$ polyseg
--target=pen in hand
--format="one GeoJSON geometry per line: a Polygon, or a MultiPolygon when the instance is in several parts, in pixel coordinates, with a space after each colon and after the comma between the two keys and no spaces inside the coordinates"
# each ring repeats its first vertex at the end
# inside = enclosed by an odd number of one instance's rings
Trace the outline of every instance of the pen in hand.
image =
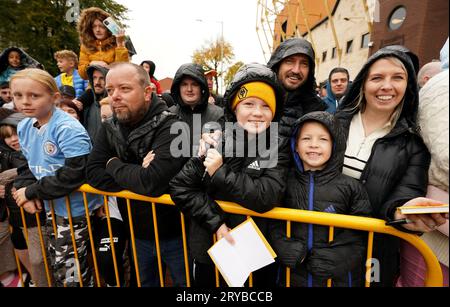
{"type": "Polygon", "coordinates": [[[398,220],[391,220],[393,221],[386,222],[386,226],[391,226],[400,225],[409,224],[413,223],[413,221],[409,219],[400,219],[398,220]]]}

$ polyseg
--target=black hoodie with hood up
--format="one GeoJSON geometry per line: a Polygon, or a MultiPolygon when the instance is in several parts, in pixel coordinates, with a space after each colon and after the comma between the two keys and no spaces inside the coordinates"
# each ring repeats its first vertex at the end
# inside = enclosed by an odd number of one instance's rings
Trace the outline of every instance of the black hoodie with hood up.
{"type": "MultiPolygon", "coordinates": [[[[336,115],[342,126],[347,140],[352,119],[360,110],[356,105],[361,91],[371,67],[376,61],[388,57],[398,58],[404,64],[408,74],[407,87],[400,116],[391,132],[384,137],[377,140],[373,146],[371,154],[361,175],[360,181],[364,186],[368,194],[375,217],[387,220],[393,219],[396,208],[417,197],[422,197],[426,195],[428,180],[428,170],[430,162],[430,155],[420,136],[417,121],[419,98],[415,70],[410,58],[406,53],[388,48],[383,48],[370,57],[352,84],[347,94],[342,101],[336,115]]],[[[376,235],[374,245],[374,257],[380,261],[381,273],[381,281],[378,285],[392,287],[399,268],[398,259],[399,240],[393,236],[376,235]]],[[[407,230],[399,226],[399,230],[407,230]]]]}
{"type": "Polygon", "coordinates": [[[197,155],[199,142],[203,131],[204,125],[210,122],[218,123],[222,128],[224,123],[223,110],[219,107],[208,103],[209,93],[209,89],[202,67],[197,64],[188,63],[181,66],[176,73],[173,82],[171,89],[171,94],[176,104],[168,109],[170,112],[178,115],[183,122],[187,123],[190,131],[191,150],[191,156],[197,155]],[[188,77],[196,81],[201,86],[201,101],[193,107],[184,103],[180,93],[180,86],[184,78],[188,77]],[[201,118],[200,123],[196,122],[194,116],[200,116],[201,118]],[[199,125],[199,129],[194,129],[194,125],[199,125]]]}
{"type": "Polygon", "coordinates": [[[307,40],[298,38],[293,38],[287,40],[280,44],[273,54],[267,65],[270,68],[277,74],[283,60],[295,54],[303,54],[307,56],[309,61],[309,74],[305,83],[294,91],[288,91],[286,94],[286,98],[284,106],[284,113],[280,121],[280,133],[282,137],[290,138],[292,134],[292,128],[294,123],[302,116],[311,112],[318,111],[323,111],[327,109],[327,105],[318,97],[315,88],[315,54],[311,44],[307,40]]]}
{"type": "Polygon", "coordinates": [[[94,143],[97,134],[101,126],[101,122],[100,101],[107,96],[106,88],[103,93],[95,94],[93,76],[95,71],[101,72],[105,78],[109,70],[110,69],[100,66],[92,65],[87,68],[87,73],[89,81],[90,88],[86,90],[84,94],[78,99],[83,103],[83,117],[81,122],[86,129],[90,137],[92,142],[94,143]]]}
{"type": "MultiPolygon", "coordinates": [[[[262,213],[271,210],[280,202],[285,188],[285,178],[289,161],[288,152],[283,148],[278,148],[278,155],[269,155],[276,162],[274,167],[268,168],[260,167],[265,160],[259,152],[255,156],[249,155],[247,150],[240,156],[236,155],[236,150],[250,147],[250,142],[246,136],[243,144],[236,139],[236,131],[232,129],[224,130],[223,164],[216,172],[212,178],[207,174],[201,158],[193,158],[188,161],[180,173],[172,179],[170,185],[172,198],[178,208],[190,218],[190,251],[194,259],[202,263],[212,263],[206,251],[213,245],[212,236],[223,223],[232,228],[245,221],[245,217],[225,214],[215,200],[221,200],[235,202],[251,210],[262,213]]],[[[277,100],[276,113],[272,121],[276,122],[282,112],[283,98],[282,90],[277,83],[275,74],[265,66],[260,64],[244,65],[237,73],[224,96],[226,121],[236,123],[236,117],[231,105],[233,99],[243,84],[258,81],[268,83],[275,91],[277,100]]],[[[263,233],[267,236],[267,220],[254,219],[263,233]]],[[[281,142],[277,144],[282,147],[281,142]]]]}
{"type": "Polygon", "coordinates": [[[9,53],[13,51],[15,51],[19,53],[21,62],[20,66],[15,69],[18,70],[22,70],[28,68],[35,68],[44,69],[43,65],[29,55],[23,50],[20,48],[15,47],[11,47],[6,49],[0,54],[0,74],[10,66],[8,61],[9,53]]]}
{"type": "MultiPolygon", "coordinates": [[[[360,216],[368,216],[372,213],[367,194],[362,186],[357,180],[342,174],[341,170],[343,165],[346,146],[345,137],[339,124],[330,113],[322,112],[313,112],[304,116],[296,122],[292,136],[290,140],[291,153],[294,157],[295,165],[289,172],[287,182],[287,188],[283,205],[288,208],[294,209],[360,216]],[[296,148],[300,129],[307,122],[317,122],[324,126],[332,137],[333,147],[331,156],[323,170],[317,171],[305,171],[302,162],[296,148]]],[[[359,286],[362,284],[363,260],[365,256],[365,236],[364,232],[342,229],[335,229],[334,240],[329,243],[329,228],[325,226],[296,223],[292,225],[292,238],[286,238],[286,222],[274,222],[272,224],[271,237],[272,245],[282,264],[293,269],[291,280],[291,286],[326,287],[327,279],[331,277],[334,286],[341,287],[359,286]]]]}

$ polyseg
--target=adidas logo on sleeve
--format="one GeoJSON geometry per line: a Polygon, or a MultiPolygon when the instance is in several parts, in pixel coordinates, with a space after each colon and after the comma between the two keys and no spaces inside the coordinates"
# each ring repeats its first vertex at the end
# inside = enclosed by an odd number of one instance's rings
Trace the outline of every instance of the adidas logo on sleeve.
{"type": "Polygon", "coordinates": [[[253,162],[248,166],[248,169],[251,169],[259,171],[261,170],[261,168],[259,164],[259,161],[257,160],[253,162]]]}

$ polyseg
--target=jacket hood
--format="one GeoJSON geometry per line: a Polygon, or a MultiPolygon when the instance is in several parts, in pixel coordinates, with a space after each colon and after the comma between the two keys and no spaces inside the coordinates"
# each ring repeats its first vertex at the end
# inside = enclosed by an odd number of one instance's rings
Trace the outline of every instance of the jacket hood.
{"type": "Polygon", "coordinates": [[[21,65],[19,69],[31,68],[35,68],[44,69],[43,65],[41,64],[36,60],[27,54],[26,52],[19,48],[15,47],[11,47],[4,50],[0,55],[0,72],[2,72],[9,66],[8,59],[9,54],[11,51],[15,51],[19,53],[20,55],[21,65]]]}
{"type": "Polygon", "coordinates": [[[143,66],[144,63],[148,64],[150,67],[150,71],[149,73],[150,77],[154,77],[154,74],[156,69],[156,65],[153,61],[145,60],[147,61],[143,61],[140,65],[141,66],[143,66]]]}
{"type": "Polygon", "coordinates": [[[294,125],[293,134],[290,141],[290,147],[295,161],[296,169],[301,173],[305,173],[303,164],[296,149],[297,141],[300,131],[301,126],[306,122],[312,121],[314,122],[318,122],[325,126],[332,138],[333,147],[331,156],[324,169],[318,172],[317,171],[318,176],[333,176],[340,173],[343,166],[346,147],[346,138],[339,122],[333,115],[327,112],[312,112],[300,118],[294,125]]]}
{"type": "Polygon", "coordinates": [[[174,78],[171,89],[171,93],[176,103],[182,107],[190,107],[185,104],[181,98],[180,91],[180,86],[182,81],[184,77],[189,77],[193,79],[200,84],[201,90],[201,101],[196,107],[204,108],[208,103],[209,95],[210,95],[208,86],[206,78],[205,78],[203,69],[200,65],[196,64],[189,63],[181,66],[177,71],[174,78]]]}
{"type": "Polygon", "coordinates": [[[408,82],[401,114],[399,119],[406,119],[410,127],[417,130],[417,123],[418,105],[419,101],[417,80],[413,64],[409,56],[403,52],[391,49],[391,47],[381,49],[370,57],[357,76],[354,80],[348,92],[344,97],[339,107],[339,110],[350,114],[354,114],[360,111],[356,107],[361,88],[362,88],[372,65],[378,60],[389,57],[394,57],[400,60],[406,67],[408,75],[408,82]]]}
{"type": "Polygon", "coordinates": [[[330,98],[334,101],[333,102],[336,100],[336,96],[335,95],[332,91],[331,85],[329,81],[327,79],[326,83],[327,95],[325,98],[330,98]]]}
{"type": "Polygon", "coordinates": [[[314,50],[312,46],[307,40],[300,38],[293,38],[285,41],[281,43],[272,55],[267,65],[271,69],[277,73],[279,66],[283,60],[293,55],[298,54],[303,54],[309,57],[309,64],[310,68],[308,78],[305,84],[303,84],[300,88],[314,89],[315,79],[315,54],[314,50]]]}
{"type": "Polygon", "coordinates": [[[109,69],[102,66],[93,65],[88,67],[86,72],[88,77],[89,83],[90,86],[93,87],[93,75],[95,70],[97,70],[101,72],[105,77],[106,79],[106,76],[109,71],[109,69]]]}
{"type": "Polygon", "coordinates": [[[414,53],[404,46],[400,45],[390,45],[392,46],[387,46],[383,48],[383,49],[391,51],[396,51],[404,53],[409,57],[414,67],[415,74],[417,75],[420,69],[420,61],[418,56],[414,53]]]}
{"type": "Polygon", "coordinates": [[[248,64],[241,67],[235,75],[232,81],[228,87],[223,99],[225,118],[227,122],[236,122],[236,117],[234,112],[231,108],[232,101],[241,87],[243,85],[250,82],[264,82],[273,88],[275,92],[276,102],[276,111],[272,121],[275,122],[279,120],[283,112],[284,92],[277,80],[276,74],[266,66],[262,64],[248,64]]]}

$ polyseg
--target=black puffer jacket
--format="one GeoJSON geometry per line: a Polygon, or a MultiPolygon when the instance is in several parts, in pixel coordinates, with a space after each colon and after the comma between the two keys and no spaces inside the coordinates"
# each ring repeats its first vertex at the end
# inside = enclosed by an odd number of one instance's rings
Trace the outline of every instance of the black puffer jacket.
{"type": "Polygon", "coordinates": [[[218,127],[220,130],[224,123],[223,112],[222,108],[208,103],[209,93],[208,85],[201,66],[196,64],[184,64],[177,71],[172,85],[171,94],[175,102],[174,106],[170,107],[169,111],[179,116],[181,120],[187,124],[187,127],[190,132],[191,152],[190,157],[197,155],[202,132],[204,132],[204,125],[210,122],[218,123],[218,127]],[[193,78],[201,87],[201,100],[193,109],[188,105],[183,102],[180,92],[180,87],[182,80],[186,77],[193,78]]]}
{"type": "Polygon", "coordinates": [[[315,54],[311,44],[306,40],[298,38],[293,38],[285,41],[276,49],[268,63],[268,67],[277,73],[281,63],[284,59],[296,54],[303,54],[309,57],[309,74],[305,83],[296,90],[291,92],[287,92],[286,95],[283,116],[280,121],[280,133],[282,137],[290,138],[292,134],[292,127],[297,120],[304,115],[316,111],[324,111],[327,109],[327,105],[318,97],[315,91],[315,54]]]}
{"type": "MultiPolygon", "coordinates": [[[[143,119],[133,127],[121,125],[115,117],[103,123],[97,137],[86,168],[88,183],[94,187],[106,191],[115,192],[123,190],[128,190],[139,194],[156,197],[169,192],[169,182],[175,174],[179,172],[187,159],[181,158],[173,158],[171,154],[171,143],[177,136],[170,133],[170,129],[176,120],[176,116],[168,111],[167,106],[153,94],[149,110],[143,119]],[[147,169],[142,167],[143,160],[150,151],[154,151],[155,158],[147,169]],[[113,157],[119,158],[106,163],[113,157]]],[[[144,240],[154,240],[154,233],[151,203],[140,201],[131,201],[131,212],[133,216],[134,229],[136,238],[144,240]]],[[[160,238],[172,238],[181,234],[178,209],[171,207],[157,204],[156,208],[160,238]]],[[[125,222],[128,222],[126,205],[123,199],[119,199],[119,208],[125,222]]]]}
{"type": "MultiPolygon", "coordinates": [[[[275,205],[279,204],[284,191],[287,166],[289,160],[287,148],[278,148],[282,144],[276,138],[268,151],[257,151],[256,156],[249,155],[248,150],[244,150],[242,157],[236,157],[236,151],[244,148],[251,148],[256,145],[245,136],[244,144],[236,142],[236,134],[242,132],[237,126],[236,130],[231,129],[224,132],[224,162],[211,179],[208,174],[202,179],[205,170],[201,158],[192,158],[183,169],[170,183],[172,198],[180,210],[187,214],[190,220],[190,250],[194,259],[202,263],[211,263],[207,250],[213,245],[212,236],[224,222],[229,227],[233,227],[244,221],[246,217],[226,215],[214,200],[221,200],[235,202],[247,208],[261,213],[271,210],[275,205]],[[264,168],[263,164],[272,162],[272,167],[264,168]],[[270,158],[263,158],[268,154],[270,158]]],[[[235,124],[236,118],[231,109],[230,103],[242,84],[254,81],[266,82],[275,89],[277,100],[277,107],[276,116],[282,112],[278,112],[282,107],[282,94],[276,82],[275,74],[266,67],[259,64],[252,64],[243,67],[236,75],[225,96],[226,106],[225,112],[227,120],[235,124]]],[[[267,235],[267,222],[255,219],[263,233],[267,235]]]]}
{"type": "MultiPolygon", "coordinates": [[[[408,73],[408,86],[405,94],[404,105],[400,117],[392,131],[384,137],[376,141],[372,149],[372,153],[362,174],[360,181],[364,186],[368,194],[375,217],[387,220],[392,219],[396,208],[408,201],[417,197],[425,196],[428,182],[428,170],[430,162],[430,155],[418,132],[417,120],[418,104],[418,89],[413,65],[406,53],[383,49],[373,55],[362,69],[354,81],[347,96],[345,96],[336,115],[343,127],[347,140],[352,119],[359,109],[355,107],[360,90],[364,86],[364,82],[371,66],[379,59],[392,56],[401,60],[407,69],[408,73]]],[[[375,236],[374,256],[380,260],[381,272],[381,286],[391,286],[398,270],[398,241],[394,236],[375,236]]]]}
{"type": "MultiPolygon", "coordinates": [[[[367,216],[371,215],[371,210],[367,195],[361,184],[356,180],[341,173],[346,145],[345,137],[339,124],[330,114],[323,112],[314,112],[302,117],[294,126],[294,133],[291,139],[291,150],[297,167],[289,171],[286,194],[283,204],[288,208],[348,215],[367,216]],[[318,122],[325,126],[330,133],[334,143],[332,155],[325,168],[320,171],[304,171],[303,164],[296,150],[296,145],[300,127],[307,121],[318,122]]],[[[363,271],[361,264],[365,256],[365,234],[361,232],[343,229],[335,229],[334,240],[329,243],[329,227],[296,223],[292,225],[292,236],[289,240],[286,236],[286,224],[282,222],[273,222],[271,237],[272,243],[281,263],[293,269],[291,282],[292,286],[326,286],[327,278],[333,278],[333,286],[344,287],[361,285],[363,271]]]]}

